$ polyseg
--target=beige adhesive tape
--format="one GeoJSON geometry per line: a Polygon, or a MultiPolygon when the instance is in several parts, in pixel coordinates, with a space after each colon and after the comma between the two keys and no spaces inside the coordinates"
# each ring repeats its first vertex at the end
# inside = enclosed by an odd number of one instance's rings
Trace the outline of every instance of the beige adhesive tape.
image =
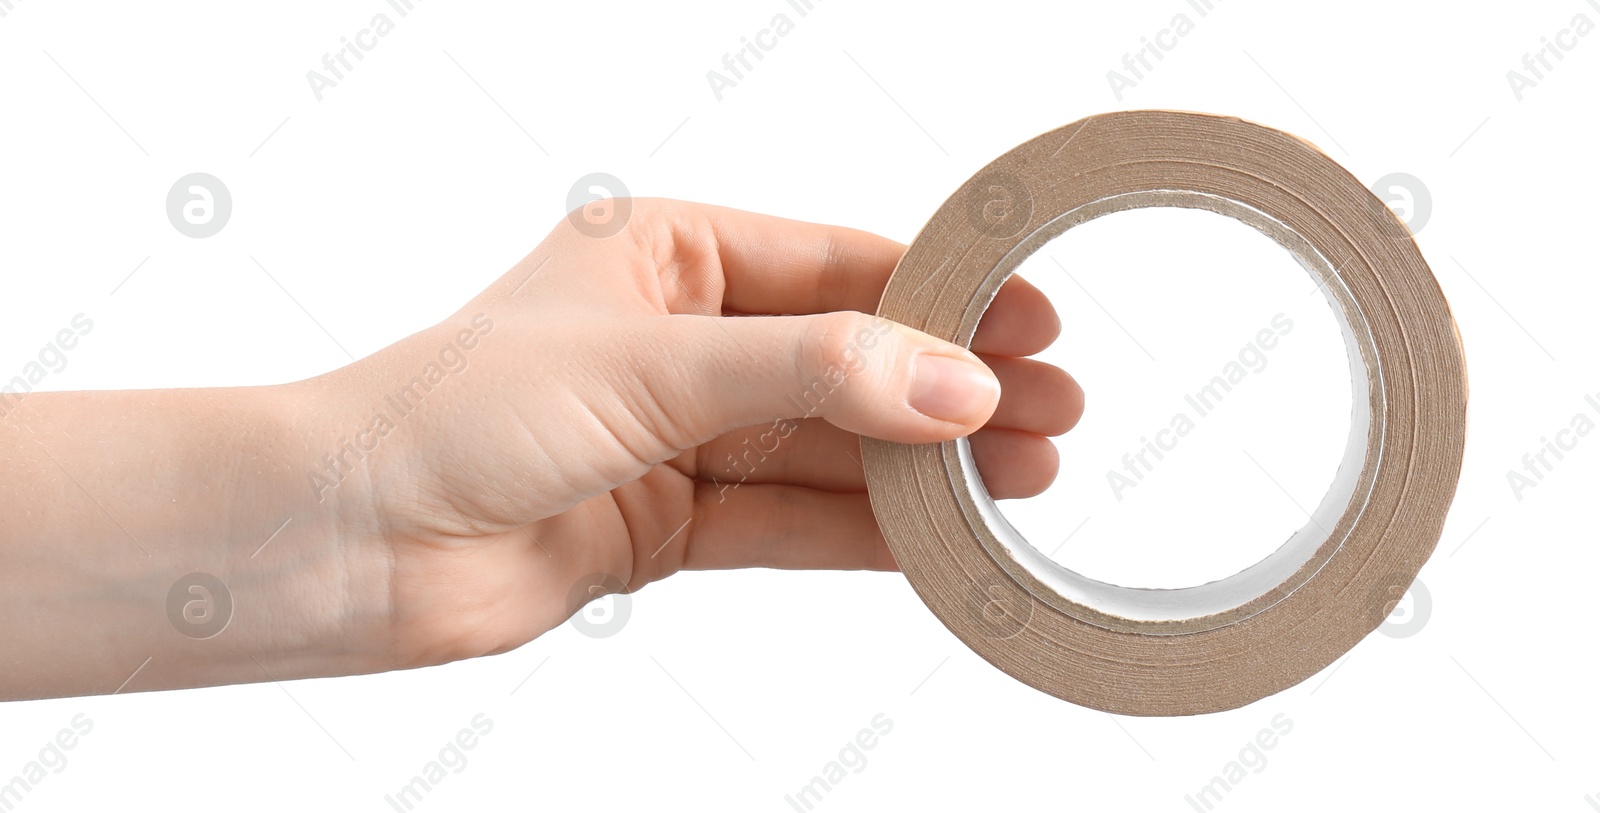
{"type": "MultiPolygon", "coordinates": [[[[1240,219],[1282,244],[1319,283],[1346,335],[1354,405],[1349,443],[1334,484],[1307,524],[1264,560],[1226,579],[1180,589],[1129,588],[1086,578],[1043,556],[1005,521],[977,475],[967,440],[909,446],[864,438],[863,451],[873,509],[898,563],[925,604],[975,652],[1028,685],[1080,705],[1130,715],[1186,715],[1232,709],[1285,689],[1320,671],[1383,622],[1436,545],[1459,477],[1465,434],[1467,392],[1462,347],[1445,298],[1405,225],[1361,183],[1318,149],[1290,135],[1237,119],[1167,111],[1133,111],[1091,117],[1035,138],[990,163],[949,197],[911,244],[886,288],[878,314],[966,347],[994,294],[1022,260],[1068,228],[1104,214],[1152,205],[1204,209],[1240,219]]],[[[1196,527],[1194,545],[1230,534],[1228,527],[1196,527]]]]}

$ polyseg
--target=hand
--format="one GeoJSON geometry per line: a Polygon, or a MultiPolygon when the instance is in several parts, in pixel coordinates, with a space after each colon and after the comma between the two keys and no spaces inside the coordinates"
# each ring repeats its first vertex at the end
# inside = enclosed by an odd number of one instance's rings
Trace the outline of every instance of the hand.
{"type": "MultiPolygon", "coordinates": [[[[638,588],[682,569],[761,567],[894,570],[871,510],[860,465],[858,433],[905,443],[935,442],[968,435],[987,488],[997,498],[1033,496],[1053,481],[1058,457],[1047,437],[1070,429],[1082,413],[1083,393],[1067,373],[1024,357],[1046,348],[1059,333],[1059,321],[1045,296],[1017,277],[1004,286],[975,334],[972,352],[870,315],[904,246],[867,233],[681,202],[633,199],[631,218],[619,234],[595,239],[565,220],[528,257],[453,317],[334,375],[340,400],[398,416],[391,431],[373,426],[363,442],[377,446],[346,474],[335,465],[313,486],[335,493],[345,524],[391,557],[395,665],[416,666],[510,650],[558,625],[596,593],[638,588]]],[[[360,414],[343,417],[351,428],[369,426],[360,414]]]]}
{"type": "Polygon", "coordinates": [[[988,491],[1000,498],[1034,495],[1053,479],[1058,461],[1047,436],[1069,430],[1082,412],[1082,393],[1065,372],[1021,357],[1048,346],[1060,327],[1046,298],[1018,278],[1004,285],[973,338],[979,355],[865,313],[873,310],[903,246],[870,234],[691,204],[635,200],[625,229],[601,240],[564,221],[523,263],[446,321],[333,373],[293,384],[265,387],[29,393],[0,399],[0,515],[0,644],[14,659],[0,674],[0,699],[96,694],[383,671],[511,650],[559,624],[599,590],[632,590],[684,568],[894,569],[865,494],[857,432],[904,443],[936,442],[969,434],[988,491]]]}

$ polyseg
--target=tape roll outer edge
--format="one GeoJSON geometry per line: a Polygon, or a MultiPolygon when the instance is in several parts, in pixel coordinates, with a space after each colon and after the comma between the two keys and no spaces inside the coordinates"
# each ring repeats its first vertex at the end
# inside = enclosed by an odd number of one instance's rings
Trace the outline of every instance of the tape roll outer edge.
{"type": "Polygon", "coordinates": [[[1007,557],[974,503],[956,441],[909,446],[863,437],[862,452],[873,510],[897,562],[925,605],[974,652],[1027,685],[1079,705],[1125,715],[1174,716],[1230,710],[1283,690],[1325,668],[1380,624],[1435,548],[1459,478],[1466,428],[1467,383],[1463,351],[1447,302],[1406,226],[1358,180],[1312,145],[1292,135],[1234,118],[1172,111],[1125,111],[1093,116],[1043,134],[1002,155],[974,175],[943,204],[910,245],[886,287],[877,314],[966,347],[984,309],[1017,264],[1065,228],[1062,217],[1096,207],[1115,212],[1118,199],[1141,201],[1135,205],[1195,205],[1238,216],[1236,203],[1284,228],[1271,236],[1293,249],[1297,239],[1331,261],[1329,284],[1366,345],[1369,405],[1381,419],[1371,422],[1358,487],[1314,556],[1275,588],[1226,612],[1156,622],[1115,616],[1057,595],[1007,557]]]}

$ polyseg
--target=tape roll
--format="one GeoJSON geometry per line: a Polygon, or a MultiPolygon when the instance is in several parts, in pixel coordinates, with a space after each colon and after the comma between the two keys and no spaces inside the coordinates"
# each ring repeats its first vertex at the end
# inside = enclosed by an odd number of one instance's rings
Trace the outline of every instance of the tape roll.
{"type": "MultiPolygon", "coordinates": [[[[1128,588],[1090,579],[1057,564],[1034,548],[1004,520],[979,478],[966,440],[916,446],[862,439],[873,511],[904,574],[930,609],[972,650],[1024,683],[1080,705],[1128,715],[1185,715],[1233,709],[1285,689],[1320,671],[1380,624],[1436,546],[1458,480],[1465,437],[1467,391],[1462,348],[1446,300],[1404,223],[1354,177],[1313,146],[1293,136],[1239,119],[1168,111],[1132,111],[1094,116],[1041,135],[996,159],[953,193],[914,240],[888,282],[878,314],[966,347],[996,291],[1025,258],[1070,227],[1111,212],[1153,206],[1200,208],[1240,219],[1282,244],[1319,283],[1346,334],[1354,405],[1349,443],[1335,482],[1305,527],[1264,560],[1226,579],[1181,589],[1128,588]]],[[[1199,528],[1197,537],[1228,532],[1199,528]]]]}

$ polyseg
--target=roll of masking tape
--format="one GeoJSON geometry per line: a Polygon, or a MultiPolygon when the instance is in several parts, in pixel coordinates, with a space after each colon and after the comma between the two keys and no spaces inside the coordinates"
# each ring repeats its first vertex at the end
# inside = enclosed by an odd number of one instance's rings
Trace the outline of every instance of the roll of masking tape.
{"type": "MultiPolygon", "coordinates": [[[[863,439],[863,455],[874,513],[901,568],[926,605],[969,647],[1006,673],[1049,694],[1092,708],[1128,715],[1185,715],[1232,709],[1288,688],[1324,668],[1382,623],[1437,544],[1459,476],[1465,434],[1467,391],[1463,352],[1446,300],[1406,226],[1360,182],[1320,151],[1294,136],[1233,118],[1167,111],[1132,111],[1094,116],[1039,136],[996,159],[955,191],[915,238],[888,283],[878,314],[967,347],[993,295],[1026,257],[1074,225],[1114,212],[1153,206],[1203,209],[1237,218],[1279,242],[1310,272],[1333,307],[1347,342],[1354,406],[1348,445],[1334,483],[1307,523],[1265,560],[1219,581],[1178,589],[1132,588],[1090,579],[1052,561],[1010,526],[983,487],[966,440],[915,446],[863,439]]],[[[1230,532],[1225,527],[1195,528],[1196,543],[1230,532]]]]}

